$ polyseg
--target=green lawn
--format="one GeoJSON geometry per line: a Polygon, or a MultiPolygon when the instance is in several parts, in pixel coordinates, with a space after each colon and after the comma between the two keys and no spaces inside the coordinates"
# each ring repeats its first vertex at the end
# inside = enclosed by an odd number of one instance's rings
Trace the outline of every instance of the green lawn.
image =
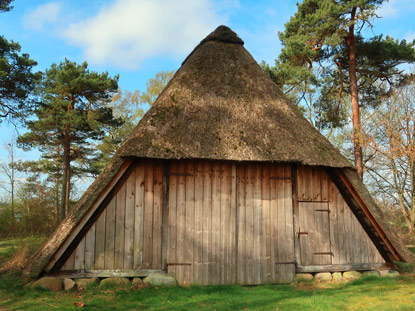
{"type": "MultiPolygon", "coordinates": [[[[305,283],[293,285],[275,285],[244,287],[240,286],[214,286],[204,287],[200,286],[169,288],[108,288],[102,289],[97,286],[80,291],[76,290],[54,293],[43,290],[24,289],[22,281],[14,275],[0,275],[0,311],[7,310],[72,310],[76,309],[93,310],[215,310],[324,310],[415,310],[415,274],[409,274],[395,279],[383,278],[364,278],[348,283],[305,283]]],[[[1,257],[5,249],[4,242],[0,243],[1,257]]]]}

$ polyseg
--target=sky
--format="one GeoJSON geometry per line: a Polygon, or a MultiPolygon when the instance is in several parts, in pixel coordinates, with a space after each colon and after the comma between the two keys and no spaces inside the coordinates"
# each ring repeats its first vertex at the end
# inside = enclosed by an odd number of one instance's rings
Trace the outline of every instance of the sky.
{"type": "MultiPolygon", "coordinates": [[[[119,87],[124,90],[145,90],[147,80],[161,70],[177,70],[185,58],[200,41],[217,27],[222,24],[229,26],[245,41],[245,47],[258,62],[265,61],[272,65],[277,57],[281,47],[278,37],[278,31],[284,31],[284,25],[296,11],[296,0],[258,0],[254,1],[246,0],[124,0],[14,0],[14,10],[0,14],[0,35],[20,43],[22,51],[38,62],[35,70],[43,71],[55,63],[68,59],[80,63],[87,61],[90,69],[99,72],[107,71],[112,76],[119,75],[119,87]]],[[[376,35],[385,34],[395,38],[411,40],[415,39],[415,0],[389,0],[376,12],[381,18],[374,20],[374,29],[366,31],[376,35]]],[[[0,126],[0,161],[5,159],[6,155],[3,146],[9,142],[15,128],[3,122],[0,126]]],[[[18,150],[17,157],[24,160],[37,158],[40,153],[18,150]]]]}

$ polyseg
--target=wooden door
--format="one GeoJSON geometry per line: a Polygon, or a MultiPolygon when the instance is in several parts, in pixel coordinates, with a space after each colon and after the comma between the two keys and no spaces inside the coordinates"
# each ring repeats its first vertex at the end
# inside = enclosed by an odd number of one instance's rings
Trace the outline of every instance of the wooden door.
{"type": "Polygon", "coordinates": [[[302,266],[332,264],[332,256],[330,240],[329,206],[327,202],[299,202],[299,224],[296,229],[297,233],[297,239],[299,239],[300,249],[300,261],[302,266]]]}

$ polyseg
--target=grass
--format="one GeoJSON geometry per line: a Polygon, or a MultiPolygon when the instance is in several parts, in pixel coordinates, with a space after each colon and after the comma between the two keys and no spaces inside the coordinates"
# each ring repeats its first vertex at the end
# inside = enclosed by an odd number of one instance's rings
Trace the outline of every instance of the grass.
{"type": "MultiPolygon", "coordinates": [[[[415,310],[415,274],[409,274],[395,279],[368,277],[346,283],[303,283],[291,285],[237,286],[198,286],[167,288],[152,288],[148,287],[138,288],[129,287],[121,288],[93,286],[81,291],[74,289],[68,292],[59,292],[55,293],[44,290],[24,289],[22,280],[15,275],[0,275],[0,310],[72,310],[76,309],[93,310],[167,310],[171,311],[202,310],[297,310],[305,311],[310,310],[371,310],[375,311],[388,310],[415,310]]],[[[15,243],[11,240],[0,242],[0,257],[6,254],[11,255],[6,250],[7,246],[14,249],[15,243]]]]}

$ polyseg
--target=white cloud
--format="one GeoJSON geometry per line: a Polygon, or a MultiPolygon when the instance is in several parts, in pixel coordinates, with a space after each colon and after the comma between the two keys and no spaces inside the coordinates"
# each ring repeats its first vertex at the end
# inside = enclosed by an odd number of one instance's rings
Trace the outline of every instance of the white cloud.
{"type": "Polygon", "coordinates": [[[390,17],[394,17],[396,16],[398,12],[398,8],[396,7],[397,3],[397,1],[395,0],[389,0],[388,2],[384,2],[381,6],[376,12],[378,16],[386,18],[390,17]]]}
{"type": "Polygon", "coordinates": [[[409,32],[405,37],[405,39],[408,43],[414,41],[415,39],[415,32],[409,32]]]}
{"type": "Polygon", "coordinates": [[[70,25],[64,32],[64,37],[72,44],[78,46],[82,49],[87,60],[92,63],[99,64],[112,64],[125,68],[135,68],[146,59],[158,56],[182,56],[188,53],[198,42],[218,25],[225,22],[225,18],[220,16],[213,8],[211,0],[194,1],[190,0],[178,0],[174,1],[162,0],[115,0],[111,5],[104,7],[93,17],[70,25]]]}
{"type": "Polygon", "coordinates": [[[38,6],[37,8],[23,16],[23,25],[26,29],[35,30],[41,30],[47,24],[51,24],[57,22],[62,7],[61,3],[57,2],[51,2],[38,6]]]}

